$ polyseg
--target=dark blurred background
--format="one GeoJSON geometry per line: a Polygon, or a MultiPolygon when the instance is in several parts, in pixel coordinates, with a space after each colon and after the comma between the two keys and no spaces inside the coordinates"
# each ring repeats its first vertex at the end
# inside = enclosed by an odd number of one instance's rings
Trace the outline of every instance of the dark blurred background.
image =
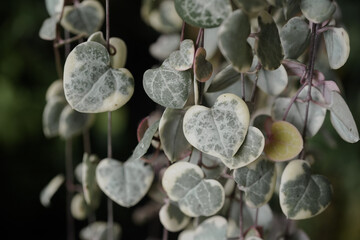
{"type": "MultiPolygon", "coordinates": [[[[42,112],[45,105],[45,92],[50,83],[57,79],[51,42],[41,40],[38,36],[38,32],[44,19],[48,17],[43,0],[34,1],[18,0],[14,1],[2,1],[0,9],[0,29],[0,150],[2,185],[6,191],[2,191],[1,218],[5,224],[0,239],[65,239],[66,234],[65,211],[65,190],[64,186],[54,195],[50,208],[44,208],[39,202],[39,193],[49,180],[59,173],[65,173],[64,158],[64,141],[58,138],[45,139],[42,129],[42,112]]],[[[328,176],[333,185],[335,194],[331,206],[322,214],[312,219],[298,222],[300,226],[307,232],[312,239],[360,239],[360,143],[349,144],[340,139],[331,126],[328,117],[324,127],[329,129],[311,140],[310,146],[317,159],[312,171],[328,176]],[[323,139],[333,139],[332,144],[323,139]]],[[[128,47],[128,58],[126,67],[131,71],[135,79],[135,94],[126,106],[113,113],[113,147],[114,157],[120,160],[126,160],[136,145],[136,128],[140,120],[155,109],[155,105],[146,95],[142,87],[142,76],[145,70],[158,62],[149,55],[148,46],[155,41],[159,34],[146,25],[140,18],[140,0],[111,1],[111,35],[123,38],[128,47]]],[[[337,73],[343,83],[345,97],[359,128],[360,124],[360,12],[360,0],[341,0],[339,4],[343,12],[343,22],[350,36],[351,50],[349,61],[337,73]]],[[[116,221],[123,225],[123,240],[145,239],[149,231],[152,236],[161,236],[162,229],[159,220],[153,221],[152,225],[136,226],[130,221],[133,209],[125,209],[116,205],[114,209],[116,221]]],[[[91,131],[92,149],[102,158],[106,156],[106,113],[97,115],[95,124],[91,131]]],[[[82,160],[82,142],[80,137],[74,140],[74,159],[75,165],[82,160]]],[[[105,198],[97,216],[101,221],[106,219],[105,198]]],[[[76,231],[87,225],[85,221],[76,221],[76,231]]]]}

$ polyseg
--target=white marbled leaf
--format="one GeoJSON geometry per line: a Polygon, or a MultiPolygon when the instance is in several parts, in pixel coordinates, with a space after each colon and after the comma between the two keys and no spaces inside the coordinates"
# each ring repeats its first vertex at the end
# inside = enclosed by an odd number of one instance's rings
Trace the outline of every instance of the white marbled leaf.
{"type": "Polygon", "coordinates": [[[58,136],[59,132],[59,128],[60,116],[62,112],[67,105],[65,99],[58,97],[54,97],[47,102],[43,112],[42,119],[43,127],[43,131],[46,137],[50,138],[53,137],[58,136]]]}
{"type": "Polygon", "coordinates": [[[143,84],[145,91],[150,98],[155,102],[165,107],[179,109],[183,108],[188,98],[189,94],[191,90],[191,73],[188,71],[177,71],[170,66],[169,60],[165,60],[161,67],[154,69],[150,69],[145,72],[143,78],[143,84]]]}
{"type": "Polygon", "coordinates": [[[245,191],[245,196],[244,196],[246,204],[250,207],[255,208],[261,207],[269,201],[274,191],[276,182],[276,177],[275,164],[260,157],[258,160],[244,167],[236,169],[233,174],[234,175],[234,179],[237,183],[241,191],[245,191]]]}
{"type": "Polygon", "coordinates": [[[56,15],[49,18],[45,19],[40,29],[39,34],[40,38],[44,40],[48,40],[50,41],[55,39],[56,37],[56,26],[59,19],[59,16],[56,15]]]}
{"type": "Polygon", "coordinates": [[[162,186],[172,201],[177,201],[182,212],[191,217],[206,216],[211,216],[220,210],[224,204],[225,196],[224,190],[222,186],[218,181],[210,179],[204,179],[204,174],[201,169],[201,168],[196,165],[186,162],[177,162],[169,167],[164,173],[162,181],[162,186]]]}
{"type": "Polygon", "coordinates": [[[102,112],[113,111],[124,105],[131,97],[134,91],[134,80],[132,75],[126,68],[114,69],[110,67],[110,57],[106,48],[100,43],[90,41],[77,45],[70,53],[65,63],[64,72],[64,89],[66,98],[70,105],[76,110],[80,112],[97,113],[102,112]]]}
{"type": "Polygon", "coordinates": [[[228,223],[226,219],[224,217],[220,216],[214,216],[212,217],[207,219],[202,222],[196,229],[186,230],[182,232],[179,236],[178,240],[226,240],[227,238],[227,233],[228,223]]]}
{"type": "Polygon", "coordinates": [[[49,207],[50,205],[50,201],[53,196],[64,182],[65,181],[65,177],[61,174],[60,174],[56,176],[44,187],[40,194],[40,200],[41,204],[45,207],[49,207]]]}
{"type": "Polygon", "coordinates": [[[146,130],[144,135],[136,147],[131,158],[136,159],[140,158],[145,155],[151,144],[153,138],[159,127],[159,121],[161,120],[159,120],[154,123],[146,130]]]}
{"type": "Polygon", "coordinates": [[[73,217],[77,220],[83,220],[87,217],[88,213],[87,206],[84,197],[82,193],[78,193],[74,195],[71,201],[70,208],[71,213],[73,217]]]}
{"type": "Polygon", "coordinates": [[[350,52],[350,42],[348,34],[345,29],[341,28],[330,28],[330,29],[324,32],[324,34],[325,44],[328,56],[329,64],[332,69],[338,69],[343,66],[346,62],[349,56],[350,52]]]}
{"type": "Polygon", "coordinates": [[[107,196],[120,205],[124,207],[131,207],[138,203],[145,195],[148,191],[152,183],[154,176],[153,170],[150,166],[145,164],[143,160],[139,159],[130,159],[123,163],[113,159],[108,158],[100,161],[100,162],[96,170],[96,177],[98,185],[107,196]]]}
{"type": "Polygon", "coordinates": [[[190,221],[190,217],[187,216],[181,212],[181,211],[176,204],[169,201],[168,203],[167,203],[160,209],[159,214],[160,221],[164,227],[165,228],[169,231],[172,232],[177,232],[183,229],[188,225],[190,221]]]}
{"type": "Polygon", "coordinates": [[[89,155],[88,153],[84,153],[83,157],[82,178],[82,182],[84,198],[86,202],[89,207],[94,210],[97,209],[100,203],[101,199],[101,191],[97,183],[96,178],[96,170],[97,166],[99,163],[99,158],[95,155],[89,155]]]}
{"type": "MultiPolygon", "coordinates": [[[[306,133],[306,137],[311,137],[315,135],[319,130],[323,124],[326,114],[326,108],[312,102],[310,102],[308,119],[306,133]]],[[[304,126],[307,103],[299,101],[295,101],[288,113],[286,120],[292,124],[302,133],[304,126]]],[[[272,114],[275,120],[281,120],[283,117],[286,110],[291,102],[291,98],[277,98],[274,103],[273,107],[272,114]]],[[[311,89],[311,95],[313,100],[320,103],[324,103],[325,101],[320,91],[317,88],[313,87],[311,89]]],[[[299,99],[304,101],[307,97],[307,93],[309,88],[306,86],[301,92],[298,97],[299,99]]]]}
{"type": "Polygon", "coordinates": [[[225,19],[231,14],[232,10],[231,4],[229,0],[175,0],[175,7],[178,13],[183,20],[187,23],[194,26],[202,28],[211,28],[219,26],[222,22],[225,19]]]}
{"type": "Polygon", "coordinates": [[[246,41],[250,33],[250,24],[249,17],[245,13],[240,10],[236,10],[221,24],[218,35],[219,35],[219,48],[224,56],[231,65],[239,72],[246,72],[250,69],[253,59],[253,53],[250,44],[246,41]]]}
{"type": "MultiPolygon", "coordinates": [[[[107,240],[108,229],[107,224],[106,222],[97,221],[92,223],[81,230],[79,235],[81,240],[107,240]]],[[[120,226],[118,223],[114,223],[113,226],[113,240],[120,240],[121,231],[122,231],[120,226]]]]}
{"type": "Polygon", "coordinates": [[[184,122],[183,126],[184,134],[189,143],[198,149],[203,152],[220,158],[224,157],[229,158],[233,157],[238,150],[245,139],[249,124],[249,111],[245,102],[237,96],[233,94],[223,94],[218,97],[213,107],[209,109],[203,106],[193,106],[189,109],[187,111],[184,117],[184,122]]]}
{"type": "Polygon", "coordinates": [[[61,24],[63,28],[70,32],[74,34],[80,34],[89,35],[97,31],[101,28],[104,18],[104,10],[102,6],[98,1],[94,0],[86,0],[75,6],[65,6],[63,11],[63,15],[61,20],[61,24]]]}
{"type": "Polygon", "coordinates": [[[168,59],[171,67],[178,71],[183,71],[187,70],[191,68],[193,64],[195,51],[195,47],[193,41],[189,39],[186,39],[180,43],[180,50],[174,51],[176,52],[171,53],[168,59]]]}
{"type": "Polygon", "coordinates": [[[315,23],[321,23],[325,21],[326,20],[330,19],[336,10],[336,7],[333,1],[329,0],[315,0],[317,1],[311,0],[301,0],[300,7],[302,12],[306,18],[315,23]]]}
{"type": "Polygon", "coordinates": [[[312,175],[309,163],[303,160],[292,160],[286,167],[282,175],[280,187],[280,203],[283,213],[288,217],[286,218],[297,220],[310,218],[323,212],[329,205],[331,201],[333,191],[331,185],[326,177],[319,175],[312,175]]]}
{"type": "Polygon", "coordinates": [[[186,139],[183,132],[183,118],[186,110],[180,109],[175,109],[167,108],[164,112],[161,118],[159,125],[159,134],[161,142],[161,145],[163,149],[165,154],[171,162],[174,162],[182,159],[189,155],[191,151],[191,145],[186,139]]]}
{"type": "Polygon", "coordinates": [[[345,101],[339,93],[335,91],[332,91],[331,96],[331,103],[329,107],[330,113],[330,119],[333,126],[338,133],[341,137],[341,138],[350,143],[355,143],[359,141],[359,135],[356,123],[348,106],[345,101]]]}
{"type": "Polygon", "coordinates": [[[63,109],[63,110],[60,116],[59,125],[59,134],[62,138],[67,139],[71,138],[79,134],[85,129],[89,128],[91,124],[92,124],[94,119],[94,115],[90,114],[81,113],[74,110],[68,105],[63,109]]]}

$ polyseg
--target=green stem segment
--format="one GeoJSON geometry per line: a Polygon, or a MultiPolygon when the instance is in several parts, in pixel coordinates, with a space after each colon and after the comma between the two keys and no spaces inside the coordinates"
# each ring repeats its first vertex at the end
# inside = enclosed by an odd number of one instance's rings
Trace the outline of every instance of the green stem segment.
{"type": "Polygon", "coordinates": [[[68,139],[67,141],[66,139],[65,153],[65,157],[66,165],[65,163],[66,173],[66,205],[67,227],[67,240],[75,240],[74,221],[74,220],[71,214],[71,201],[73,197],[73,185],[74,179],[73,170],[72,149],[72,139],[68,139]]]}

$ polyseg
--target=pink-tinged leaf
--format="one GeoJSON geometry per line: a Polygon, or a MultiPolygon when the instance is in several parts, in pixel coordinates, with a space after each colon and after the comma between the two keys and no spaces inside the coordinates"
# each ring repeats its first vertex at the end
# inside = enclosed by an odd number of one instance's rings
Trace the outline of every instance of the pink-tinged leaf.
{"type": "Polygon", "coordinates": [[[140,141],[144,135],[145,131],[148,129],[149,125],[148,121],[149,117],[150,116],[148,116],[141,120],[141,121],[138,126],[137,131],[137,138],[139,143],[140,141]]]}
{"type": "Polygon", "coordinates": [[[331,97],[332,95],[332,91],[337,91],[335,92],[341,93],[341,92],[336,82],[332,81],[321,81],[321,82],[315,85],[321,92],[325,100],[326,105],[327,104],[330,104],[332,99],[331,97]]]}
{"type": "Polygon", "coordinates": [[[197,80],[201,82],[205,82],[210,79],[211,76],[213,71],[213,67],[211,63],[210,62],[206,60],[206,50],[203,48],[198,48],[195,55],[194,68],[194,72],[197,80]]]}
{"type": "Polygon", "coordinates": [[[306,70],[306,65],[296,61],[286,59],[282,61],[282,63],[286,70],[289,76],[295,76],[302,77],[304,73],[306,70]]]}

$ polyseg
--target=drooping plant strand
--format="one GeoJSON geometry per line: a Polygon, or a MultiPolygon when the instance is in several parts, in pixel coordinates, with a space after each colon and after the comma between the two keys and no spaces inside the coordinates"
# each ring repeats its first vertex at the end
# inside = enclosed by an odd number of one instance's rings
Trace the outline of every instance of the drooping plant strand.
{"type": "Polygon", "coordinates": [[[75,238],[74,220],[71,213],[71,202],[73,197],[74,185],[73,163],[72,154],[72,140],[71,138],[66,140],[65,145],[65,158],[66,164],[65,162],[66,172],[66,209],[67,231],[67,239],[70,240],[74,240],[75,238]]]}

